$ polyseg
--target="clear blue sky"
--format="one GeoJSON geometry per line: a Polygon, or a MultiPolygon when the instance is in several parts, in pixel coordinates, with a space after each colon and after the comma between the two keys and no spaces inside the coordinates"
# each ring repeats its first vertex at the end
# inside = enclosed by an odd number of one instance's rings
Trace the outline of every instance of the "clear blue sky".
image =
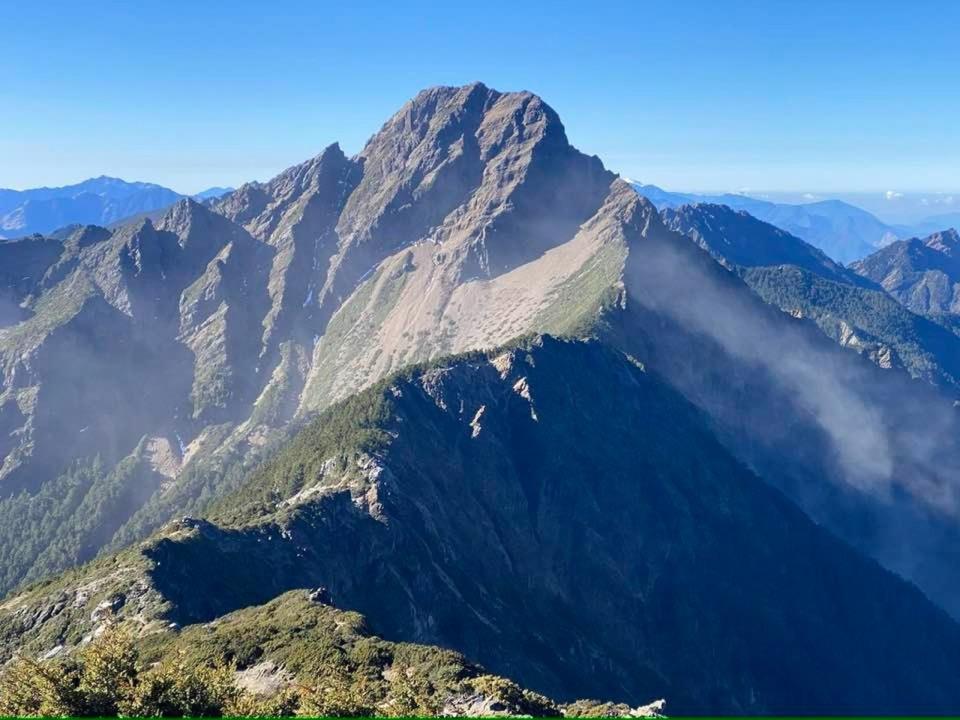
{"type": "Polygon", "coordinates": [[[572,142],[622,174],[673,189],[960,191],[960,2],[684,2],[500,3],[324,3],[223,1],[87,2],[52,0],[0,0],[0,188],[62,184],[101,174],[158,182],[184,192],[268,177],[337,140],[351,154],[408,98],[425,86],[482,81],[498,89],[529,89],[541,95],[561,114],[572,142]]]}

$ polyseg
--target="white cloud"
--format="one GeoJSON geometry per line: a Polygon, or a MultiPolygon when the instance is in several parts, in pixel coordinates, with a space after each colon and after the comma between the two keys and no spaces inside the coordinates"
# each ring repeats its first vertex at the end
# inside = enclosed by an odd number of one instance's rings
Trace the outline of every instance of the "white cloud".
{"type": "Polygon", "coordinates": [[[902,197],[903,195],[902,193],[891,190],[887,190],[884,197],[888,200],[894,200],[902,197]]]}

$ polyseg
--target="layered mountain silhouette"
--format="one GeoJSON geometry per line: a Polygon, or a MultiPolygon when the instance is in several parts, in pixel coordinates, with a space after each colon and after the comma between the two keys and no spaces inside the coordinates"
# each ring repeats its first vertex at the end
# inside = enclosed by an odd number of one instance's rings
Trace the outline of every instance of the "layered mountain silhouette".
{"type": "Polygon", "coordinates": [[[860,259],[901,236],[905,229],[889,225],[865,210],[840,200],[823,200],[799,204],[777,203],[735,193],[712,195],[670,192],[651,184],[634,183],[634,187],[658,207],[671,209],[700,203],[724,205],[736,210],[742,210],[812,244],[838,262],[847,263],[860,259]]]}
{"type": "Polygon", "coordinates": [[[921,221],[910,228],[912,232],[901,236],[907,238],[918,235],[925,236],[943,231],[946,228],[956,228],[960,227],[960,213],[946,213],[932,216],[921,221]]]}
{"type": "MultiPolygon", "coordinates": [[[[129,182],[116,178],[101,176],[72,185],[53,188],[39,188],[20,191],[0,189],[0,238],[17,238],[35,234],[56,234],[64,237],[79,226],[88,225],[111,226],[143,216],[156,215],[186,196],[157,184],[140,182],[129,182]]],[[[232,191],[230,187],[211,187],[192,196],[197,201],[212,201],[232,191]]]]}
{"type": "Polygon", "coordinates": [[[40,188],[21,191],[0,190],[0,237],[13,238],[39,233],[49,233],[66,226],[90,224],[107,225],[131,216],[169,206],[182,196],[172,190],[152,183],[128,182],[115,178],[102,176],[68,186],[53,188],[40,188]]]}
{"type": "Polygon", "coordinates": [[[737,212],[725,206],[698,204],[662,210],[661,214],[668,227],[687,235],[724,265],[740,275],[747,284],[767,302],[798,318],[810,318],[827,335],[843,346],[853,349],[869,358],[881,367],[905,370],[912,376],[932,383],[955,395],[960,386],[960,339],[941,315],[928,319],[925,312],[913,313],[870,279],[836,263],[811,245],[742,211],[737,212]]]}
{"type": "Polygon", "coordinates": [[[229,187],[214,186],[194,194],[192,197],[196,200],[200,201],[217,199],[229,193],[234,191],[235,188],[229,187]]]}
{"type": "Polygon", "coordinates": [[[142,632],[208,622],[244,607],[266,603],[295,588],[324,586],[333,605],[362,612],[373,630],[384,637],[453,647],[492,670],[562,700],[600,696],[632,704],[664,694],[676,712],[767,713],[940,712],[960,704],[952,669],[960,657],[960,628],[912,587],[863,557],[808,519],[796,506],[745,468],[717,441],[704,414],[627,356],[599,344],[536,338],[514,348],[439,362],[386,380],[326,412],[232,496],[221,501],[213,523],[188,519],[174,522],[135,551],[9,601],[2,607],[2,633],[39,650],[63,643],[62,627],[81,634],[95,631],[104,601],[142,632]]]}
{"type": "Polygon", "coordinates": [[[705,205],[662,212],[600,163],[571,147],[557,113],[532,93],[503,93],[477,85],[428,89],[402,107],[354,158],[335,145],[266,183],[250,183],[211,203],[182,199],[157,219],[146,217],[109,230],[93,226],[0,244],[15,264],[0,309],[0,572],[2,590],[102,556],[92,566],[8,601],[2,611],[4,652],[26,642],[37,653],[73,643],[98,626],[91,609],[122,595],[123,614],[151,629],[206,621],[297,588],[326,584],[336,605],[361,611],[386,639],[440,643],[561,700],[588,695],[636,703],[667,694],[689,712],[939,712],[960,706],[946,671],[957,651],[956,624],[893,571],[955,616],[960,611],[957,516],[956,336],[885,295],[885,282],[850,271],[795,237],[727,208],[705,205]],[[542,338],[492,355],[448,360],[422,372],[392,377],[401,368],[545,334],[591,340],[587,343],[542,338]],[[170,520],[188,514],[217,522],[170,520]]]}

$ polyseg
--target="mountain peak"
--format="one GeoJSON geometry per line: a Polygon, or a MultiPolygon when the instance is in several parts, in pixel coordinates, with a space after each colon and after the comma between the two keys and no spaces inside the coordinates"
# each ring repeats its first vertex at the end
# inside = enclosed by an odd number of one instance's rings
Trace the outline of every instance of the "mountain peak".
{"type": "Polygon", "coordinates": [[[501,95],[480,84],[461,86],[436,86],[422,90],[390,117],[380,130],[369,139],[358,157],[365,158],[383,154],[386,144],[397,144],[396,151],[393,155],[398,160],[431,135],[440,134],[444,127],[450,129],[442,134],[444,139],[451,142],[456,140],[455,129],[456,125],[477,125],[477,121],[471,122],[470,117],[476,118],[482,115],[487,107],[501,95]]]}
{"type": "Polygon", "coordinates": [[[234,191],[234,187],[213,186],[192,195],[193,198],[199,201],[208,201],[217,199],[234,191]]]}
{"type": "Polygon", "coordinates": [[[948,229],[933,234],[925,238],[914,238],[894,242],[851,266],[858,273],[878,283],[912,312],[923,315],[957,314],[960,310],[960,269],[960,234],[954,229],[948,229]]]}
{"type": "Polygon", "coordinates": [[[507,143],[554,137],[557,145],[568,146],[564,128],[557,113],[540,97],[528,91],[502,92],[489,88],[481,82],[460,86],[436,86],[423,90],[396,112],[370,140],[360,154],[362,158],[382,153],[384,143],[397,142],[407,135],[397,148],[400,153],[411,149],[432,135],[436,143],[456,143],[460,134],[468,128],[472,129],[485,155],[495,154],[507,143]]]}
{"type": "Polygon", "coordinates": [[[242,229],[229,219],[191,198],[183,198],[176,203],[166,212],[157,225],[157,230],[172,233],[177,236],[177,242],[186,253],[180,260],[195,269],[204,267],[224,246],[236,239],[246,235],[242,229]]]}
{"type": "MultiPolygon", "coordinates": [[[[738,210],[757,202],[737,195],[664,213],[569,141],[559,117],[539,96],[472,85],[427,88],[403,106],[352,159],[336,143],[265,183],[248,184],[214,204],[176,198],[160,218],[129,219],[116,231],[1,245],[0,274],[7,274],[0,334],[0,547],[11,548],[0,571],[0,591],[142,537],[174,516],[220,508],[208,521],[182,520],[111,563],[108,559],[0,609],[0,662],[17,646],[34,657],[98,631],[108,606],[148,634],[180,635],[170,624],[203,623],[295,588],[324,586],[330,601],[360,611],[398,640],[438,642],[547,690],[641,701],[661,690],[687,713],[960,708],[960,631],[916,591],[840,544],[827,529],[956,606],[954,507],[937,507],[940,486],[948,506],[959,461],[952,445],[916,449],[915,437],[956,438],[953,405],[899,377],[907,343],[943,347],[917,361],[960,355],[946,328],[937,337],[856,291],[855,278],[810,245],[738,210]],[[805,304],[762,296],[762,277],[787,278],[805,304]],[[882,354],[884,373],[842,346],[882,354]],[[315,412],[326,413],[285,449],[278,449],[315,412]],[[900,346],[872,331],[892,325],[900,346]],[[592,342],[559,340],[541,333],[594,337],[592,342]],[[825,529],[809,521],[787,498],[802,504],[825,529]]],[[[916,240],[909,249],[943,262],[944,256],[916,240]]],[[[952,249],[958,238],[948,231],[934,241],[952,249]]],[[[924,269],[922,293],[941,279],[924,269]]]]}
{"type": "Polygon", "coordinates": [[[270,187],[291,182],[303,187],[315,183],[323,167],[327,165],[339,166],[348,162],[348,158],[342,150],[338,142],[333,142],[322,150],[319,154],[300,164],[290,167],[269,183],[270,187]]]}
{"type": "Polygon", "coordinates": [[[113,197],[122,197],[136,192],[160,190],[168,192],[174,192],[154,183],[135,181],[127,181],[121,178],[105,175],[101,175],[97,177],[88,179],[73,186],[67,186],[62,190],[71,190],[77,193],[86,192],[113,197]]]}
{"type": "Polygon", "coordinates": [[[925,246],[942,253],[951,257],[960,250],[960,233],[955,229],[951,228],[930,235],[923,241],[925,246]]]}
{"type": "Polygon", "coordinates": [[[483,82],[477,81],[458,86],[454,85],[438,85],[425,88],[417,93],[407,104],[412,105],[420,105],[438,100],[444,101],[450,98],[458,97],[467,97],[474,93],[487,94],[493,93],[499,95],[498,91],[492,91],[483,82]]]}
{"type": "Polygon", "coordinates": [[[184,197],[173,204],[164,214],[158,222],[159,228],[176,232],[178,228],[186,226],[200,218],[205,218],[213,213],[202,204],[189,197],[184,197]]]}
{"type": "Polygon", "coordinates": [[[655,205],[646,197],[637,193],[632,184],[622,179],[618,178],[611,183],[609,193],[599,214],[612,213],[616,215],[624,226],[635,226],[640,229],[640,224],[646,225],[652,218],[657,217],[656,222],[659,222],[655,205]]]}

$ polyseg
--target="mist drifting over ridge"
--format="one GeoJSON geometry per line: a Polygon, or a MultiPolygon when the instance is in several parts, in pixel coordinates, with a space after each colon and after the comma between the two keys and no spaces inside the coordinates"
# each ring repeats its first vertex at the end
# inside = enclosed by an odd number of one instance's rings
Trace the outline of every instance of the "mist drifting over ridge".
{"type": "MultiPolygon", "coordinates": [[[[211,203],[182,198],[158,219],[146,217],[110,230],[82,227],[63,237],[3,243],[37,268],[9,290],[10,313],[0,332],[0,438],[0,530],[5,590],[101,556],[97,564],[0,605],[0,628],[23,637],[32,652],[51,652],[61,621],[81,637],[97,631],[101,601],[119,616],[168,633],[278,599],[296,588],[323,586],[315,601],[361,611],[400,640],[453,646],[562,697],[566,686],[638,702],[663,681],[688,708],[757,711],[790,707],[778,677],[749,646],[731,649],[717,701],[709,656],[734,641],[707,602],[691,605],[724,642],[695,648],[698,683],[682,686],[682,664],[665,642],[652,660],[641,653],[649,608],[668,614],[711,546],[726,563],[755,526],[777,537],[791,583],[816,589],[768,626],[809,617],[835,623],[828,583],[806,583],[821,567],[866,578],[882,599],[870,607],[883,616],[887,591],[900,604],[897,635],[913,654],[932,635],[952,654],[954,623],[925,597],[956,616],[960,451],[953,392],[833,339],[815,323],[763,301],[734,268],[666,224],[654,203],[570,144],[557,112],[531,92],[504,93],[476,84],[425,89],[398,111],[355,157],[334,145],[265,183],[249,183],[211,203]],[[596,663],[588,674],[553,651],[562,639],[549,619],[577,616],[576,662],[596,663]],[[644,543],[625,546],[619,533],[644,540],[626,507],[650,524],[657,562],[637,567],[644,543]],[[765,695],[754,705],[751,681],[734,676],[738,662],[754,671],[765,695]],[[537,651],[529,656],[497,628],[513,624],[537,651]],[[803,540],[792,548],[771,525],[778,516],[803,540]],[[522,577],[548,599],[525,604],[522,577]],[[478,585],[463,560],[473,553],[485,574],[478,585]],[[564,503],[581,524],[567,536],[564,503]],[[623,624],[605,628],[601,618],[612,609],[623,624]],[[443,499],[468,487],[462,506],[443,499]],[[696,498],[701,481],[712,502],[696,498]],[[81,595],[90,584],[108,594],[81,595]],[[31,543],[13,542],[28,527],[31,543]],[[908,632],[916,616],[924,633],[908,632]]],[[[838,265],[822,264],[836,288],[884,293],[838,265]]],[[[751,617],[737,583],[722,588],[738,620],[751,617]]],[[[938,679],[934,707],[952,707],[952,690],[938,679]]],[[[919,687],[898,675],[914,707],[925,707],[919,687]]],[[[830,708],[843,696],[830,687],[810,707],[830,708]]],[[[841,587],[859,602],[871,594],[846,578],[841,587]]],[[[776,566],[759,543],[748,547],[756,562],[776,566]]],[[[776,609],[775,583],[766,574],[761,588],[776,609]]],[[[813,678],[790,666],[790,675],[813,689],[813,678]]],[[[819,636],[812,656],[831,657],[819,636]]],[[[870,706],[861,686],[857,708],[870,706]]]]}

